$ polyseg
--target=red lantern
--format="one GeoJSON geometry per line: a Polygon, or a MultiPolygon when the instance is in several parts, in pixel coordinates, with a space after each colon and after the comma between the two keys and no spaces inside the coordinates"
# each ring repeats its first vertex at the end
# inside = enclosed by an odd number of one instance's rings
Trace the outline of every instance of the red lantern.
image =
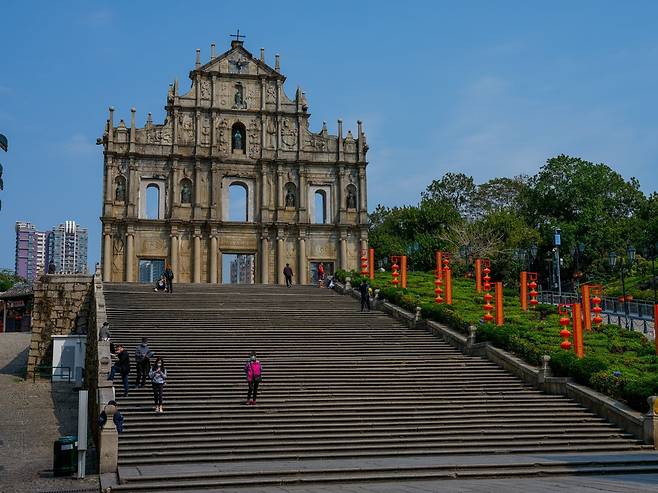
{"type": "Polygon", "coordinates": [[[442,297],[443,290],[441,287],[443,282],[441,278],[440,278],[437,273],[437,276],[435,280],[435,289],[434,291],[436,295],[435,300],[436,304],[440,304],[444,301],[442,297]]]}
{"type": "Polygon", "coordinates": [[[537,299],[539,293],[537,292],[538,282],[537,284],[538,274],[536,273],[530,273],[530,271],[527,275],[529,280],[528,285],[530,289],[528,294],[530,299],[529,298],[529,303],[533,308],[539,303],[537,299]]]}
{"type": "Polygon", "coordinates": [[[571,347],[571,342],[568,340],[571,336],[571,332],[566,328],[571,325],[570,310],[570,305],[558,305],[558,312],[561,316],[559,320],[559,324],[563,327],[559,334],[563,340],[560,344],[560,347],[565,350],[569,350],[571,347]]]}
{"type": "Polygon", "coordinates": [[[393,263],[392,268],[392,284],[397,288],[400,282],[398,278],[400,274],[399,273],[399,266],[397,262],[399,261],[399,257],[395,256],[391,258],[393,263]]]}
{"type": "Polygon", "coordinates": [[[362,252],[361,261],[361,274],[362,276],[366,276],[369,274],[367,253],[365,250],[362,252]]]}

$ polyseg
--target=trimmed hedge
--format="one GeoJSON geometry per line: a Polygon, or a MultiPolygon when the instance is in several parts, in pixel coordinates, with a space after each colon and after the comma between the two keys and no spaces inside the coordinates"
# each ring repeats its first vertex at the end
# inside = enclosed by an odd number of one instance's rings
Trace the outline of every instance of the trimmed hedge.
{"type": "MultiPolygon", "coordinates": [[[[540,305],[534,310],[526,312],[521,311],[516,293],[506,290],[504,303],[505,309],[505,326],[499,327],[481,322],[483,300],[480,294],[475,293],[473,280],[454,278],[453,283],[453,306],[434,303],[434,273],[409,273],[407,289],[395,288],[390,285],[391,273],[377,273],[374,281],[367,280],[374,289],[380,289],[380,297],[413,313],[418,305],[424,318],[442,323],[466,334],[469,324],[478,326],[477,341],[486,341],[497,347],[513,353],[532,365],[540,366],[543,354],[551,355],[550,365],[554,375],[572,377],[577,382],[626,403],[631,407],[642,412],[648,410],[647,397],[658,394],[658,360],[653,343],[640,333],[623,329],[615,325],[603,326],[584,334],[585,358],[577,359],[573,351],[559,350],[560,341],[557,308],[550,305],[540,305]]],[[[343,282],[348,275],[354,287],[361,282],[362,277],[354,272],[336,271],[336,277],[343,282]]]]}

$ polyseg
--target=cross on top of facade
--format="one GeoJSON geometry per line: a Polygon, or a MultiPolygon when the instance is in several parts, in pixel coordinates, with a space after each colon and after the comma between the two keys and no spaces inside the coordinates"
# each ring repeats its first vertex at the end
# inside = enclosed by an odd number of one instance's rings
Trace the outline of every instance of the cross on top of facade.
{"type": "Polygon", "coordinates": [[[238,29],[236,34],[231,34],[228,36],[236,38],[235,39],[235,41],[241,41],[240,37],[241,38],[246,38],[246,35],[241,35],[239,29],[238,29]]]}

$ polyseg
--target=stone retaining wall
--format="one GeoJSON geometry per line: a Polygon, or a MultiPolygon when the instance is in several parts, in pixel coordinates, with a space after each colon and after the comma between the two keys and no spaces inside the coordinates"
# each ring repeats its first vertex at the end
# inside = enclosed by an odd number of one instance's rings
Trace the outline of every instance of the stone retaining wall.
{"type": "Polygon", "coordinates": [[[42,363],[52,364],[52,335],[86,334],[89,326],[89,318],[93,296],[92,276],[86,275],[43,275],[34,284],[34,303],[32,313],[32,335],[28,361],[28,375],[34,372],[36,366],[42,363]]]}

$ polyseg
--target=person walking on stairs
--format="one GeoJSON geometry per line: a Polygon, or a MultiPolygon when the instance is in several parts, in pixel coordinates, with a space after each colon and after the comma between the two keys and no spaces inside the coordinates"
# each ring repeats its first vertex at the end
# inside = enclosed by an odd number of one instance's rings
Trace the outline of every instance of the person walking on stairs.
{"type": "Polygon", "coordinates": [[[174,274],[170,264],[167,264],[166,268],[163,274],[165,278],[166,284],[166,291],[169,293],[173,293],[173,284],[174,274]]]}
{"type": "Polygon", "coordinates": [[[136,380],[136,387],[140,388],[144,386],[146,382],[146,377],[149,372],[150,360],[154,355],[153,351],[151,351],[148,345],[148,340],[146,337],[142,337],[142,343],[135,348],[136,371],[137,375],[136,380]]]}
{"type": "Polygon", "coordinates": [[[130,358],[128,352],[124,349],[123,345],[119,344],[116,349],[117,360],[112,367],[107,379],[113,381],[116,372],[118,369],[121,375],[124,389],[124,397],[128,396],[129,385],[128,376],[130,372],[130,358]]]}
{"type": "Polygon", "coordinates": [[[287,287],[291,287],[292,283],[293,272],[291,267],[290,267],[288,263],[286,263],[286,265],[284,269],[283,268],[283,272],[285,279],[286,285],[287,287]]]}
{"type": "Polygon", "coordinates": [[[246,404],[249,405],[255,405],[257,396],[258,387],[261,380],[261,376],[262,370],[260,361],[256,358],[256,353],[252,351],[249,358],[246,363],[244,369],[246,375],[248,386],[248,392],[246,404]]]}
{"type": "Polygon", "coordinates": [[[361,311],[362,313],[366,307],[368,312],[370,311],[370,306],[369,287],[365,280],[362,280],[359,286],[359,290],[361,297],[361,311]]]}
{"type": "Polygon", "coordinates": [[[155,413],[163,413],[163,390],[166,383],[167,373],[164,363],[161,357],[157,357],[153,366],[149,372],[149,378],[151,379],[153,391],[155,408],[155,413]]]}

